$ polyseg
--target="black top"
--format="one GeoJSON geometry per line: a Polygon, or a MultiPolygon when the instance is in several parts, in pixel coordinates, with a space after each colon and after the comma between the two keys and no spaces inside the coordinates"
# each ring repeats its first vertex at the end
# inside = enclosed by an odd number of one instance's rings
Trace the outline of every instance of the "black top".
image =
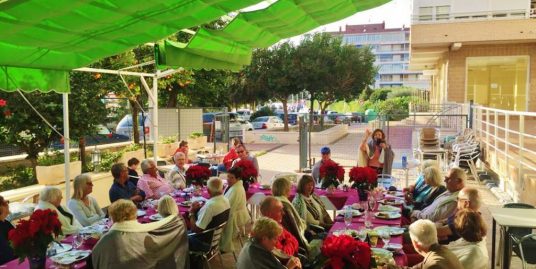
{"type": "Polygon", "coordinates": [[[137,186],[137,183],[139,179],[139,177],[138,173],[134,170],[130,168],[128,168],[129,180],[131,182],[135,185],[133,186],[137,186]]]}
{"type": "Polygon", "coordinates": [[[14,254],[13,250],[10,246],[8,239],[8,232],[13,229],[14,229],[13,225],[8,221],[4,220],[5,221],[0,221],[0,265],[8,262],[17,258],[14,254]]]}

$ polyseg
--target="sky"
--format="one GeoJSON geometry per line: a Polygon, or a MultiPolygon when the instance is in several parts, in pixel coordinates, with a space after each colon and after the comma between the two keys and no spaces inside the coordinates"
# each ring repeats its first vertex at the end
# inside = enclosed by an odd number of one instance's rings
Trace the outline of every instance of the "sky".
{"type": "MultiPolygon", "coordinates": [[[[319,27],[309,32],[309,33],[331,31],[338,31],[341,26],[343,31],[346,25],[364,24],[375,23],[380,23],[385,21],[386,25],[386,28],[399,28],[404,25],[409,27],[411,18],[411,4],[412,0],[395,0],[376,8],[361,12],[342,20],[319,27]]],[[[301,40],[301,35],[290,39],[294,42],[301,40]]]]}

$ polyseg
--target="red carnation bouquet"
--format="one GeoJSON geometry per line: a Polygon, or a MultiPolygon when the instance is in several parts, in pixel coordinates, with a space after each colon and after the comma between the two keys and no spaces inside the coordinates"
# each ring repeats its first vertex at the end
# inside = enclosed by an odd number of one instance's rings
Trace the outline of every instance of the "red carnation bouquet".
{"type": "Polygon", "coordinates": [[[331,160],[326,160],[328,161],[323,161],[321,166],[319,170],[320,178],[322,181],[322,188],[327,188],[332,185],[336,188],[344,178],[345,170],[337,163],[331,160]]]}
{"type": "Polygon", "coordinates": [[[279,237],[275,247],[276,248],[280,250],[286,254],[290,256],[294,256],[298,251],[299,245],[297,240],[291,233],[284,229],[283,230],[283,231],[279,237]]]}
{"type": "Polygon", "coordinates": [[[37,210],[31,215],[29,220],[21,220],[14,229],[10,230],[8,234],[8,238],[15,253],[19,258],[19,262],[23,262],[26,257],[45,257],[48,245],[58,236],[62,234],[61,229],[61,224],[55,211],[48,209],[44,210],[37,210]]]}
{"type": "Polygon", "coordinates": [[[210,170],[206,167],[201,165],[194,165],[192,166],[191,166],[187,169],[185,174],[186,180],[187,185],[191,185],[200,186],[206,185],[206,182],[211,175],[211,174],[210,170]]]}
{"type": "Polygon", "coordinates": [[[253,183],[256,179],[258,175],[258,172],[254,165],[252,161],[246,159],[242,159],[238,161],[237,161],[235,165],[232,167],[235,167],[240,168],[241,172],[241,179],[250,183],[253,183]]]}
{"type": "Polygon", "coordinates": [[[349,171],[350,182],[354,182],[352,187],[363,190],[369,190],[377,185],[377,172],[373,169],[369,167],[356,167],[351,168],[350,173],[349,171]]]}
{"type": "Polygon", "coordinates": [[[366,269],[370,268],[371,258],[372,253],[370,246],[366,243],[355,239],[348,235],[338,235],[340,236],[330,235],[324,239],[321,249],[321,255],[319,255],[315,264],[325,268],[338,269],[348,268],[357,269],[366,269]]]}

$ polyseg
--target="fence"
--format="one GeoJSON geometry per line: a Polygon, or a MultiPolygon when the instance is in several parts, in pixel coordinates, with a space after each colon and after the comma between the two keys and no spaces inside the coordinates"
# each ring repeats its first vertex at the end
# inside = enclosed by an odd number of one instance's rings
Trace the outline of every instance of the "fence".
{"type": "Polygon", "coordinates": [[[530,201],[536,201],[529,193],[533,192],[536,187],[536,163],[532,160],[536,159],[536,112],[520,112],[496,109],[475,105],[472,106],[473,114],[474,129],[481,142],[485,153],[484,160],[492,170],[494,170],[501,178],[500,187],[514,198],[515,201],[519,200],[530,201]]]}

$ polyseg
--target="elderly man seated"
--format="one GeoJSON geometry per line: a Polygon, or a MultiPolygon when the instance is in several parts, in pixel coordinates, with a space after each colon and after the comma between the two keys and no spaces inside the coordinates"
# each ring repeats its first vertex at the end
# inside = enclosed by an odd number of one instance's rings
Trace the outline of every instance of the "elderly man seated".
{"type": "Polygon", "coordinates": [[[187,160],[186,155],[182,152],[179,152],[175,153],[173,158],[175,165],[166,175],[165,178],[171,183],[174,188],[178,189],[182,189],[186,187],[186,172],[187,168],[185,167],[186,161],[187,160]]]}
{"type": "MultiPolygon", "coordinates": [[[[471,209],[478,212],[480,208],[481,204],[481,199],[478,190],[474,188],[468,187],[464,187],[459,193],[457,199],[457,212],[458,212],[464,209],[471,209]]],[[[447,244],[460,238],[460,235],[456,231],[454,221],[456,218],[457,213],[451,216],[446,219],[436,223],[438,237],[441,244],[447,244]]]]}
{"type": "Polygon", "coordinates": [[[466,179],[467,177],[464,170],[456,167],[451,169],[445,179],[447,190],[438,196],[436,198],[430,205],[421,210],[414,210],[411,214],[411,220],[414,221],[418,219],[427,219],[433,222],[439,221],[445,219],[454,214],[456,207],[456,203],[459,191],[464,188],[466,179]]]}
{"type": "Polygon", "coordinates": [[[272,253],[278,238],[282,232],[281,226],[274,220],[264,217],[260,217],[254,224],[251,233],[251,239],[245,243],[243,248],[240,253],[238,258],[237,265],[237,269],[252,269],[256,268],[273,269],[290,269],[301,268],[301,264],[298,258],[292,256],[284,266],[272,253]]]}
{"type": "Polygon", "coordinates": [[[146,198],[158,199],[162,196],[170,193],[174,190],[170,183],[161,177],[158,173],[155,161],[147,159],[141,162],[141,167],[143,174],[140,178],[137,185],[140,190],[144,191],[146,198]]]}
{"type": "Polygon", "coordinates": [[[258,162],[256,157],[249,154],[249,152],[243,144],[241,144],[236,146],[235,150],[238,156],[238,158],[234,160],[231,166],[232,168],[238,161],[243,160],[248,160],[252,162],[255,168],[258,172],[260,172],[258,162]]]}
{"type": "MultiPolygon", "coordinates": [[[[223,196],[223,183],[221,179],[216,177],[211,177],[207,183],[207,188],[211,198],[202,207],[200,202],[194,202],[191,206],[188,217],[190,222],[190,230],[195,233],[203,232],[205,230],[214,228],[229,220],[230,204],[227,198],[223,196]]],[[[206,251],[210,247],[208,242],[202,238],[191,236],[189,237],[190,243],[190,249],[193,251],[206,251]]]]}
{"type": "Polygon", "coordinates": [[[104,235],[98,242],[92,252],[92,259],[94,268],[104,269],[121,268],[137,269],[154,268],[189,268],[188,259],[188,243],[186,237],[186,227],[182,219],[172,212],[166,217],[159,221],[146,224],[141,224],[136,221],[137,209],[134,203],[130,200],[120,199],[113,203],[109,208],[109,213],[114,223],[109,232],[104,235]]]}
{"type": "Polygon", "coordinates": [[[128,169],[123,163],[117,163],[112,166],[111,171],[114,181],[109,191],[109,197],[111,204],[117,200],[122,199],[129,199],[136,203],[142,202],[145,198],[145,192],[141,191],[129,180],[129,176],[128,169]]]}
{"type": "Polygon", "coordinates": [[[276,221],[282,228],[282,232],[277,239],[278,242],[276,243],[275,247],[279,249],[285,253],[290,256],[296,256],[298,253],[298,242],[296,238],[286,229],[282,226],[283,214],[283,204],[276,198],[272,196],[268,196],[260,203],[260,211],[263,216],[270,218],[276,221]]]}

